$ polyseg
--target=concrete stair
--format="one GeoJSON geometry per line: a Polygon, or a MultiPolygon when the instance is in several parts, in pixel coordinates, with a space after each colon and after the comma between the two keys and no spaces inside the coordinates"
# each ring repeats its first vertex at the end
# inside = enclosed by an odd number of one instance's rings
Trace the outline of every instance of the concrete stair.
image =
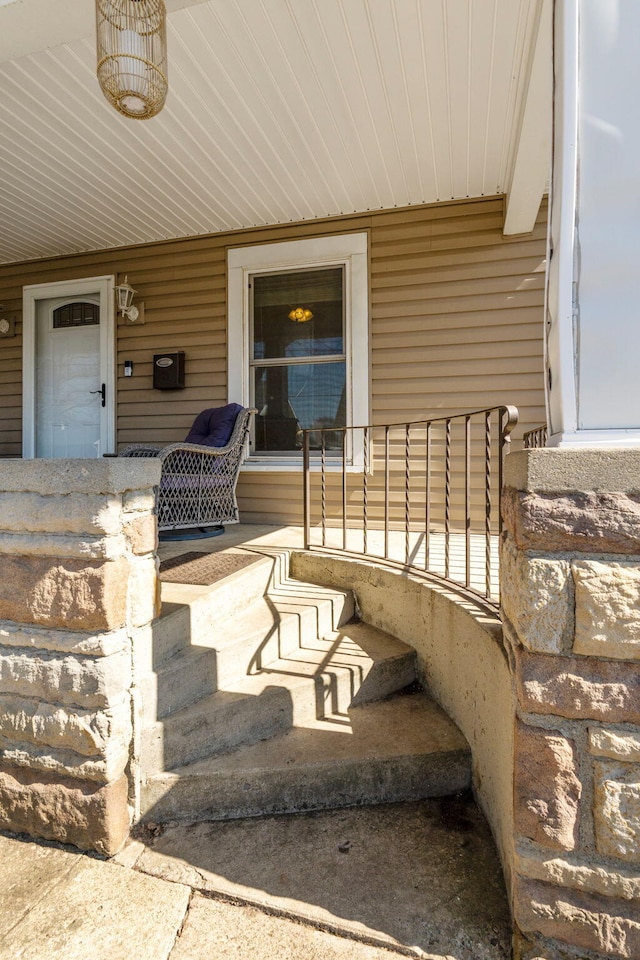
{"type": "Polygon", "coordinates": [[[256,556],[256,562],[209,588],[163,583],[163,614],[154,629],[153,669],[141,681],[144,722],[141,740],[142,812],[145,819],[222,819],[440,796],[466,789],[470,782],[470,749],[456,727],[424,693],[415,689],[415,653],[409,646],[367,624],[355,621],[352,594],[290,579],[286,554],[256,556]]]}

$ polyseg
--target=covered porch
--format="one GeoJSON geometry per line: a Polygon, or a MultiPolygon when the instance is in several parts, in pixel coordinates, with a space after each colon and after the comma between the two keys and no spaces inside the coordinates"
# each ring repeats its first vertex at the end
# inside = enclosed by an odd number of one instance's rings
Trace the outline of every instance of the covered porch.
{"type": "Polygon", "coordinates": [[[3,230],[0,239],[0,623],[3,717],[0,792],[5,826],[113,853],[135,822],[157,817],[248,817],[299,812],[305,804],[380,803],[430,790],[449,795],[470,784],[490,825],[504,871],[514,928],[514,957],[625,959],[640,951],[638,791],[638,447],[637,356],[638,137],[633,98],[638,14],[629,5],[572,0],[287,3],[283,0],[169,0],[172,76],[168,106],[148,124],[132,124],[113,113],[96,87],[90,3],[68,0],[68,18],[58,18],[49,0],[0,0],[0,100],[3,230]],[[260,418],[239,483],[241,524],[216,540],[157,546],[153,466],[101,459],[133,442],[182,440],[199,410],[231,401],[258,408],[260,418]],[[521,415],[503,471],[489,470],[481,435],[452,458],[446,422],[515,403],[521,415]],[[308,738],[344,743],[347,718],[372,710],[354,784],[340,780],[340,751],[304,768],[308,738]],[[191,552],[250,559],[216,584],[158,582],[158,566],[191,552]],[[342,446],[342,469],[322,473],[317,434],[372,430],[342,446]],[[262,742],[290,731],[297,744],[291,764],[277,763],[262,742]],[[185,384],[160,387],[153,370],[167,360],[185,367],[185,384]],[[136,314],[116,310],[113,290],[128,280],[137,292],[136,314]],[[443,467],[433,473],[426,423],[438,420],[443,467]],[[445,772],[426,740],[437,727],[454,762],[445,772]],[[546,447],[520,451],[523,434],[547,421],[546,447]],[[262,639],[233,632],[260,607],[262,639]],[[316,434],[307,481],[298,436],[316,434]],[[375,732],[389,727],[402,749],[379,748],[375,732]],[[84,351],[91,380],[79,378],[82,399],[71,390],[84,351]],[[399,422],[402,430],[388,445],[396,466],[387,468],[384,433],[399,422]],[[395,726],[384,713],[392,700],[403,714],[395,726]],[[553,126],[550,225],[546,216],[553,126]],[[281,280],[303,276],[294,294],[281,280]],[[75,414],[92,408],[89,428],[75,414]],[[237,748],[247,763],[224,760],[237,748]]]}

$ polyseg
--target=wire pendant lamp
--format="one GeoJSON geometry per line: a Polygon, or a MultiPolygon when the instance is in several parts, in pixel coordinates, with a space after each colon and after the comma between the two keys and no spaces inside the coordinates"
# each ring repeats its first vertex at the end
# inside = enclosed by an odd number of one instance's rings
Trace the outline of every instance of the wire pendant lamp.
{"type": "Polygon", "coordinates": [[[164,0],[96,0],[97,46],[97,75],[100,86],[107,100],[121,113],[128,117],[142,119],[153,117],[162,109],[168,93],[166,39],[166,12],[164,0]]]}

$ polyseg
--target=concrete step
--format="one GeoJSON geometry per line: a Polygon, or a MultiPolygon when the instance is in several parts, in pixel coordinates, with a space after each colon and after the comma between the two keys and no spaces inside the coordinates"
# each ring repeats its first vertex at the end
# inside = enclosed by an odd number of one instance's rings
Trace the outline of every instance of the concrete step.
{"type": "Polygon", "coordinates": [[[164,660],[141,680],[144,715],[149,722],[160,719],[193,702],[258,671],[268,664],[317,639],[321,632],[327,633],[342,625],[344,617],[352,612],[352,598],[346,594],[339,598],[301,598],[296,603],[283,602],[275,597],[261,598],[253,602],[246,611],[233,617],[219,628],[211,627],[207,634],[198,636],[199,646],[192,643],[180,645],[172,657],[164,660]]]}
{"type": "Polygon", "coordinates": [[[167,582],[161,582],[162,611],[160,619],[154,626],[154,667],[159,665],[192,643],[200,644],[199,637],[209,634],[213,625],[218,625],[246,609],[253,601],[264,597],[273,579],[276,561],[273,557],[255,553],[255,562],[208,586],[167,582]]]}
{"type": "Polygon", "coordinates": [[[165,718],[198,700],[211,695],[218,689],[218,679],[215,653],[204,647],[191,647],[164,663],[161,668],[142,677],[140,682],[143,714],[148,720],[152,718],[160,720],[165,718]]]}
{"type": "Polygon", "coordinates": [[[413,682],[415,678],[415,651],[402,642],[366,624],[354,623],[345,626],[321,639],[313,636],[305,640],[291,652],[248,675],[166,717],[163,722],[147,723],[143,737],[144,747],[142,766],[146,773],[158,772],[231,750],[240,745],[266,739],[294,726],[332,714],[346,716],[349,706],[381,699],[413,682]]]}
{"type": "Polygon", "coordinates": [[[294,648],[299,639],[309,635],[321,636],[351,620],[354,614],[354,600],[351,592],[281,579],[277,558],[258,557],[257,563],[235,573],[233,584],[226,578],[227,589],[223,590],[220,583],[207,587],[167,583],[162,584],[162,614],[153,627],[153,669],[158,670],[166,662],[193,646],[201,646],[216,650],[218,657],[218,674],[221,683],[230,677],[242,676],[248,663],[253,659],[261,666],[294,648]],[[220,661],[223,648],[230,663],[224,666],[220,661]],[[237,671],[233,672],[234,648],[237,648],[237,671]]]}
{"type": "Polygon", "coordinates": [[[386,700],[350,708],[345,714],[329,714],[323,719],[309,719],[265,741],[240,747],[221,756],[209,758],[149,777],[143,787],[143,817],[152,820],[218,820],[422,799],[453,794],[470,786],[471,758],[468,745],[456,726],[432,700],[422,693],[394,695],[386,700]]]}

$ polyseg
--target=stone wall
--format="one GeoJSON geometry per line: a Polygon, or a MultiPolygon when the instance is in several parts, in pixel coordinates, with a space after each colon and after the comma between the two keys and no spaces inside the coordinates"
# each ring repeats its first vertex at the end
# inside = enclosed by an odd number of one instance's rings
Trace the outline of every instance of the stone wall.
{"type": "Polygon", "coordinates": [[[136,791],[135,751],[136,689],[133,677],[133,642],[145,644],[159,609],[156,549],[157,539],[154,486],[159,482],[160,465],[150,460],[3,461],[0,476],[0,828],[66,842],[112,855],[126,838],[136,791]]]}
{"type": "Polygon", "coordinates": [[[511,649],[517,696],[514,775],[515,857],[513,888],[517,959],[640,958],[640,450],[582,450],[574,448],[532,450],[508,455],[504,501],[505,532],[501,549],[501,590],[505,635],[511,649]]]}

